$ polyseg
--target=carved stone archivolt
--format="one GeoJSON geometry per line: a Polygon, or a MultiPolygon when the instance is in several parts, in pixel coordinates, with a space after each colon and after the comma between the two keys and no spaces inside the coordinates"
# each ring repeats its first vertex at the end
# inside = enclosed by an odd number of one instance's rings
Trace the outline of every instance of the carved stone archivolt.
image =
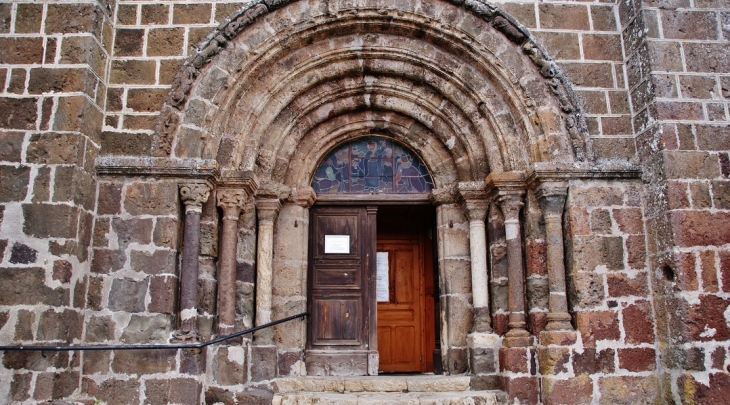
{"type": "MultiPolygon", "coordinates": [[[[501,105],[490,105],[496,98],[485,94],[469,101],[473,105],[485,105],[487,114],[485,123],[475,122],[471,124],[482,128],[470,129],[471,133],[482,131],[488,133],[503,131],[510,127],[499,122],[503,118],[518,125],[542,119],[534,110],[539,105],[545,113],[548,100],[532,99],[543,92],[527,89],[539,77],[552,94],[557,105],[556,114],[561,114],[566,136],[571,137],[567,145],[572,145],[571,159],[582,160],[589,156],[585,143],[587,130],[578,101],[562,71],[526,29],[498,7],[487,2],[478,0],[445,0],[449,7],[465,9],[502,35],[506,42],[521,46],[525,61],[534,65],[537,78],[530,79],[511,77],[504,61],[492,60],[490,72],[502,75],[495,83],[498,94],[513,94],[517,96],[505,105],[516,106],[508,118],[503,114],[492,114],[503,109],[501,105]],[[490,132],[487,127],[495,128],[490,132]]],[[[174,81],[156,129],[153,156],[170,156],[174,153],[176,132],[186,113],[187,101],[206,80],[207,75],[226,71],[230,78],[228,82],[237,84],[229,89],[224,85],[219,91],[245,95],[248,84],[260,80],[249,76],[253,71],[266,72],[272,82],[272,88],[284,83],[297,95],[302,92],[292,83],[288,71],[271,71],[284,63],[273,59],[269,62],[262,58],[261,63],[266,63],[271,67],[251,65],[248,69],[243,65],[254,59],[245,56],[251,53],[257,54],[265,50],[232,49],[238,46],[234,40],[248,29],[257,29],[263,17],[295,3],[291,0],[272,1],[260,0],[248,4],[225,21],[202,42],[180,70],[174,81]],[[217,65],[217,69],[206,69],[211,64],[217,65]],[[219,60],[222,54],[226,55],[227,61],[219,60]],[[231,57],[240,58],[238,62],[231,57]]],[[[412,10],[399,10],[397,3],[386,9],[381,9],[378,2],[365,2],[356,8],[348,9],[346,3],[328,6],[326,15],[317,16],[314,10],[306,25],[319,24],[322,30],[333,29],[348,31],[344,25],[356,20],[358,25],[377,24],[381,20],[401,19],[404,26],[423,24],[421,16],[412,10]]],[[[219,145],[209,145],[203,148],[213,154],[219,153],[219,158],[234,165],[243,163],[242,153],[251,153],[254,161],[260,151],[243,151],[242,145],[261,147],[265,143],[247,139],[247,125],[234,130],[225,129],[226,120],[241,122],[240,117],[227,117],[228,112],[236,109],[231,105],[220,105],[216,114],[209,121],[218,128],[205,128],[212,136],[208,142],[219,142],[224,138],[241,143],[231,150],[226,149],[220,156],[219,145]]],[[[279,31],[267,33],[272,39],[263,43],[272,44],[272,58],[288,58],[292,55],[286,49],[295,49],[297,41],[302,41],[304,47],[309,40],[293,27],[285,26],[279,31]]],[[[464,49],[465,55],[483,47],[462,35],[457,27],[441,24],[438,29],[444,32],[433,32],[434,38],[454,40],[453,47],[464,49]]],[[[292,150],[276,152],[280,145],[265,150],[273,152],[271,164],[266,170],[277,171],[276,165],[286,165],[292,150]]],[[[431,61],[423,60],[413,63],[430,68],[441,66],[458,75],[459,67],[448,68],[449,57],[441,61],[431,61]]],[[[522,169],[509,162],[518,160],[504,159],[506,167],[483,168],[482,177],[486,174],[485,170],[497,171],[522,169]]],[[[388,33],[368,32],[366,36],[374,40],[365,43],[375,47],[388,33]]],[[[278,130],[258,128],[255,136],[270,136],[281,133],[284,137],[291,136],[278,130]]],[[[539,123],[536,129],[521,129],[521,136],[536,137],[541,130],[539,123]]],[[[273,101],[277,105],[299,105],[292,100],[273,101]]],[[[493,58],[488,51],[482,55],[474,54],[474,59],[493,58]]],[[[475,158],[474,168],[478,166],[477,161],[498,163],[494,158],[480,160],[475,158]]],[[[394,48],[384,50],[386,55],[404,51],[394,48]]],[[[246,102],[243,98],[221,96],[217,99],[239,100],[246,102]]],[[[500,150],[494,145],[485,145],[480,148],[487,150],[500,150]]],[[[549,158],[556,155],[554,150],[544,152],[543,156],[549,158]]],[[[448,144],[451,149],[452,136],[439,140],[448,144]]],[[[428,33],[434,30],[432,25],[420,27],[428,33]]],[[[420,51],[423,47],[419,45],[419,50],[411,55],[424,55],[429,53],[420,51]]],[[[451,153],[464,155],[457,146],[451,153]]],[[[465,123],[453,123],[452,128],[460,128],[465,123]]],[[[411,118],[422,116],[414,112],[409,114],[411,118]]],[[[246,162],[241,168],[251,169],[246,162]]],[[[399,76],[404,78],[409,74],[405,72],[399,76]]],[[[428,77],[417,80],[429,82],[428,77]]],[[[535,140],[535,145],[546,144],[535,140]]],[[[509,135],[504,135],[504,139],[512,139],[509,135]]],[[[452,138],[459,142],[465,142],[459,138],[452,138]]],[[[531,159],[542,159],[537,155],[531,159]]],[[[292,66],[292,73],[298,70],[292,66]]],[[[292,57],[287,63],[296,60],[292,57]]],[[[467,65],[473,62],[464,60],[467,65]]],[[[414,86],[398,86],[404,88],[414,86]]]]}

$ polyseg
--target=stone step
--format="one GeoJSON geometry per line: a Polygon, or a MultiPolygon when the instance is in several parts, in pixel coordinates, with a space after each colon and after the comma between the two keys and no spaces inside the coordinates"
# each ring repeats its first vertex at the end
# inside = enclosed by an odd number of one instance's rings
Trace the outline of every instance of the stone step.
{"type": "Polygon", "coordinates": [[[395,392],[399,393],[410,392],[453,392],[468,391],[470,387],[470,377],[464,376],[417,375],[409,376],[373,376],[337,377],[302,377],[278,378],[273,383],[275,393],[317,392],[348,393],[373,392],[395,392]]]}
{"type": "Polygon", "coordinates": [[[388,392],[331,393],[327,392],[307,392],[275,394],[271,405],[379,405],[383,404],[410,405],[494,405],[507,403],[504,393],[497,391],[461,391],[459,392],[410,392],[404,393],[388,392]]]}

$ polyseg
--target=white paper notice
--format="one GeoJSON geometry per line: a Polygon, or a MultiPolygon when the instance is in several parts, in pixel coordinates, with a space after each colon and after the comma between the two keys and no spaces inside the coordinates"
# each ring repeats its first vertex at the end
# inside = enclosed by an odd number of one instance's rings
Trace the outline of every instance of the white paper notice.
{"type": "Polygon", "coordinates": [[[325,254],[350,254],[350,235],[325,235],[325,254]]]}
{"type": "Polygon", "coordinates": [[[377,301],[382,302],[389,302],[389,277],[388,252],[377,252],[376,259],[376,293],[377,301]]]}

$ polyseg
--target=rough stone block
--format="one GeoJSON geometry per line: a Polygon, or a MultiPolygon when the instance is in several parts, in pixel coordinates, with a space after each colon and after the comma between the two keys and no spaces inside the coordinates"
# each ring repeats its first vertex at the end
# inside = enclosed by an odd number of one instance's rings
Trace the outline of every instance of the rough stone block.
{"type": "Polygon", "coordinates": [[[152,142],[151,135],[143,133],[130,133],[105,131],[101,135],[101,155],[149,155],[152,142]]]}
{"type": "Polygon", "coordinates": [[[568,367],[571,360],[570,353],[570,349],[566,347],[541,347],[537,349],[539,369],[540,375],[552,375],[569,372],[568,367]]]}
{"type": "Polygon", "coordinates": [[[614,359],[615,353],[614,349],[606,349],[598,351],[594,348],[584,348],[582,352],[574,352],[572,357],[574,374],[578,375],[581,374],[614,373],[614,359]]]}
{"type": "Polygon", "coordinates": [[[25,401],[29,399],[31,395],[31,382],[33,375],[32,373],[14,373],[12,381],[10,385],[9,399],[13,401],[25,401]]]}
{"type": "Polygon", "coordinates": [[[0,305],[25,305],[45,304],[51,306],[61,306],[69,304],[69,294],[68,290],[62,288],[52,289],[45,285],[45,271],[41,268],[0,268],[0,291],[4,292],[0,296],[0,305]]]}
{"type": "Polygon", "coordinates": [[[130,56],[142,56],[145,31],[142,29],[117,29],[116,31],[114,47],[114,55],[119,57],[130,56]]]}
{"type": "Polygon", "coordinates": [[[9,351],[4,353],[3,360],[3,366],[9,369],[18,370],[44,371],[50,367],[61,368],[67,368],[69,365],[69,352],[55,352],[45,353],[45,358],[40,351],[9,351]]]}
{"type": "Polygon", "coordinates": [[[635,404],[642,403],[655,403],[658,390],[658,381],[657,376],[650,376],[635,377],[629,376],[605,377],[598,379],[598,386],[601,397],[601,403],[609,404],[622,403],[631,403],[635,404]]]}
{"type": "Polygon", "coordinates": [[[674,241],[679,247],[702,246],[720,246],[726,244],[730,239],[730,214],[723,212],[695,211],[676,211],[670,213],[670,219],[674,233],[674,241]]]}
{"type": "Polygon", "coordinates": [[[588,13],[588,7],[581,5],[568,5],[546,4],[540,4],[538,8],[540,19],[541,28],[550,29],[585,30],[589,30],[588,13]]]}
{"type": "Polygon", "coordinates": [[[88,351],[84,353],[82,365],[82,370],[84,375],[103,374],[108,374],[110,370],[111,358],[111,351],[88,351]]]}
{"type": "Polygon", "coordinates": [[[172,327],[172,320],[169,316],[165,315],[146,316],[142,315],[132,315],[128,325],[125,327],[120,340],[125,343],[133,344],[164,343],[168,341],[172,327]]]}
{"type": "Polygon", "coordinates": [[[84,33],[93,32],[97,29],[101,18],[100,11],[92,4],[51,4],[48,6],[47,15],[45,22],[45,34],[62,33],[84,33]]]}
{"type": "Polygon", "coordinates": [[[603,305],[605,297],[604,288],[604,281],[602,275],[589,272],[579,272],[572,277],[572,282],[573,288],[570,289],[572,300],[581,308],[589,308],[603,305]]]}
{"type": "Polygon", "coordinates": [[[156,246],[164,247],[172,249],[177,249],[179,244],[179,230],[180,224],[177,218],[157,218],[153,232],[153,241],[156,246]]]}
{"type": "MultiPolygon", "coordinates": [[[[41,134],[35,134],[31,136],[27,152],[27,159],[29,163],[46,164],[80,164],[83,160],[83,138],[77,134],[55,133],[45,133],[41,134]]],[[[35,110],[35,104],[31,107],[35,110]]]]}
{"type": "Polygon", "coordinates": [[[76,237],[77,225],[79,212],[78,208],[72,207],[67,205],[35,204],[23,204],[23,231],[27,235],[34,236],[40,238],[72,238],[76,237]]]}
{"type": "MultiPolygon", "coordinates": [[[[0,128],[8,129],[27,130],[31,130],[36,128],[37,112],[37,107],[38,99],[29,97],[19,98],[12,98],[0,97],[0,110],[6,112],[0,118],[0,128]]],[[[30,148],[28,152],[30,153],[30,148]]]]}
{"type": "Polygon", "coordinates": [[[196,4],[176,4],[173,9],[173,24],[206,24],[210,23],[212,8],[212,4],[201,3],[196,4]]]}
{"type": "MultiPolygon", "coordinates": [[[[248,380],[246,362],[246,348],[241,346],[220,346],[213,358],[213,376],[218,384],[223,385],[231,385],[242,384],[248,380]]],[[[261,364],[261,367],[254,367],[252,371],[261,368],[265,370],[272,370],[275,374],[276,368],[275,347],[274,352],[273,364],[261,364]]]]}
{"type": "Polygon", "coordinates": [[[110,83],[115,84],[155,84],[156,68],[156,63],[152,60],[116,60],[112,62],[110,74],[110,83]]]}
{"type": "Polygon", "coordinates": [[[532,349],[520,347],[509,348],[507,347],[501,347],[499,350],[499,364],[501,371],[505,371],[515,373],[529,373],[531,368],[532,356],[532,349]]]}
{"type": "Polygon", "coordinates": [[[71,263],[65,260],[56,260],[53,264],[53,279],[59,281],[64,284],[69,283],[73,274],[73,267],[71,263]]]}
{"type": "Polygon", "coordinates": [[[614,298],[632,296],[645,297],[649,296],[647,273],[640,273],[633,276],[621,273],[607,274],[607,281],[609,296],[614,298]]]}
{"type": "Polygon", "coordinates": [[[56,168],[54,186],[53,201],[60,202],[72,202],[77,205],[79,205],[88,210],[93,210],[95,196],[96,184],[92,176],[76,167],[70,166],[56,168]]]}
{"type": "Polygon", "coordinates": [[[111,378],[104,381],[100,384],[87,377],[82,378],[81,391],[110,405],[115,405],[136,404],[140,402],[139,394],[140,384],[138,380],[134,378],[119,380],[111,378]]]}
{"type": "Polygon", "coordinates": [[[566,380],[562,379],[557,379],[546,377],[542,378],[543,393],[544,405],[555,405],[559,404],[570,405],[574,405],[591,403],[593,394],[593,382],[588,376],[583,374],[566,380]]]}
{"type": "Polygon", "coordinates": [[[51,340],[49,341],[60,340],[69,343],[74,339],[81,339],[83,324],[83,315],[77,311],[71,310],[65,310],[58,312],[54,309],[42,312],[40,316],[36,335],[39,340],[51,340]]]}
{"type": "Polygon", "coordinates": [[[181,55],[183,51],[184,29],[182,28],[160,28],[158,29],[150,29],[148,36],[147,47],[147,56],[176,56],[181,55]]]}
{"type": "MultiPolygon", "coordinates": [[[[61,131],[71,131],[80,132],[86,135],[98,143],[100,139],[101,129],[101,125],[103,121],[103,112],[95,105],[93,100],[88,96],[78,95],[80,96],[59,97],[56,103],[56,111],[52,125],[54,130],[61,131]]],[[[92,148],[90,144],[87,148],[92,148]]]]}
{"type": "Polygon", "coordinates": [[[118,373],[138,375],[152,374],[169,372],[173,369],[176,363],[177,350],[115,350],[114,357],[111,366],[113,372],[118,373]]]}
{"type": "Polygon", "coordinates": [[[141,312],[145,311],[145,300],[147,293],[149,279],[142,280],[122,279],[114,279],[109,294],[109,308],[114,311],[137,312],[141,312]]]}
{"type": "Polygon", "coordinates": [[[586,347],[591,347],[595,346],[595,342],[599,340],[618,340],[620,337],[618,314],[612,311],[580,311],[576,313],[577,327],[582,336],[583,342],[586,347]]]}
{"type": "Polygon", "coordinates": [[[91,316],[86,325],[86,332],[85,339],[90,342],[101,342],[113,340],[115,339],[115,334],[116,324],[111,316],[91,316]]]}
{"type": "Polygon", "coordinates": [[[91,266],[91,272],[98,274],[108,274],[122,269],[126,261],[126,256],[125,251],[121,250],[105,249],[94,249],[91,266]]]}
{"type": "Polygon", "coordinates": [[[127,212],[133,215],[177,215],[179,203],[177,183],[169,182],[156,182],[154,183],[134,183],[127,186],[124,202],[124,207],[127,212]]]}
{"type": "Polygon", "coordinates": [[[0,63],[5,64],[41,64],[43,55],[43,39],[38,37],[4,37],[0,39],[0,63]]]}
{"type": "Polygon", "coordinates": [[[537,377],[503,377],[503,388],[507,393],[509,399],[508,403],[515,403],[530,405],[536,405],[539,401],[539,381],[537,377]]]}
{"type": "Polygon", "coordinates": [[[18,341],[27,341],[34,340],[34,334],[33,327],[35,324],[36,316],[35,318],[35,313],[27,310],[19,310],[17,313],[17,319],[15,327],[15,332],[14,339],[18,341]]]}
{"type": "Polygon", "coordinates": [[[149,274],[175,274],[176,266],[176,252],[172,250],[156,250],[151,253],[144,251],[138,251],[134,250],[130,252],[131,262],[131,270],[142,272],[149,274]]]}
{"type": "Polygon", "coordinates": [[[199,375],[204,373],[206,369],[206,357],[209,349],[205,349],[201,350],[180,350],[180,373],[191,375],[199,375]]]}
{"type": "Polygon", "coordinates": [[[618,349],[618,353],[619,367],[632,372],[653,371],[656,367],[656,354],[654,348],[626,348],[624,349],[618,349]]]}
{"type": "Polygon", "coordinates": [[[149,287],[151,300],[148,306],[148,312],[157,313],[174,314],[176,303],[177,302],[176,295],[178,288],[178,283],[176,277],[160,276],[154,276],[150,278],[150,285],[149,287]]]}
{"type": "Polygon", "coordinates": [[[171,379],[153,379],[145,381],[145,395],[147,403],[151,405],[164,405],[170,403],[177,403],[184,404],[196,402],[197,403],[202,391],[202,386],[201,382],[191,378],[175,378],[171,379]]]}
{"type": "Polygon", "coordinates": [[[12,245],[11,250],[11,255],[9,261],[14,264],[31,264],[36,262],[37,255],[37,251],[23,244],[17,242],[12,245]]]}
{"type": "Polygon", "coordinates": [[[672,39],[709,40],[714,40],[718,39],[717,24],[717,14],[713,12],[701,11],[671,10],[660,10],[663,31],[665,38],[672,39]]]}
{"type": "Polygon", "coordinates": [[[118,218],[114,218],[112,221],[112,228],[117,236],[117,242],[120,249],[126,249],[130,243],[136,243],[145,245],[150,243],[152,238],[153,220],[151,219],[139,219],[135,218],[126,220],[118,218]]]}

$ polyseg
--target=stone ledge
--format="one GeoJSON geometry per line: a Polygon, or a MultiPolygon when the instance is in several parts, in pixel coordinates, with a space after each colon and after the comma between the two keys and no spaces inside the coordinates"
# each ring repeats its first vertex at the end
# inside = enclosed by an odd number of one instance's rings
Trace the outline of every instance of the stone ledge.
{"type": "Polygon", "coordinates": [[[351,377],[315,377],[279,378],[274,381],[275,392],[282,393],[309,392],[401,392],[464,392],[469,390],[470,376],[440,376],[420,375],[418,376],[373,376],[351,377]]]}
{"type": "Polygon", "coordinates": [[[410,393],[378,392],[353,394],[319,393],[305,392],[301,393],[275,394],[272,403],[273,405],[336,404],[340,405],[389,404],[429,404],[438,405],[475,404],[494,405],[504,403],[505,395],[499,391],[466,391],[464,392],[426,392],[410,393]]]}
{"type": "Polygon", "coordinates": [[[95,164],[97,175],[118,176],[139,176],[162,177],[177,177],[189,179],[211,179],[218,178],[220,174],[216,160],[189,159],[130,156],[104,156],[96,158],[95,164]]]}

